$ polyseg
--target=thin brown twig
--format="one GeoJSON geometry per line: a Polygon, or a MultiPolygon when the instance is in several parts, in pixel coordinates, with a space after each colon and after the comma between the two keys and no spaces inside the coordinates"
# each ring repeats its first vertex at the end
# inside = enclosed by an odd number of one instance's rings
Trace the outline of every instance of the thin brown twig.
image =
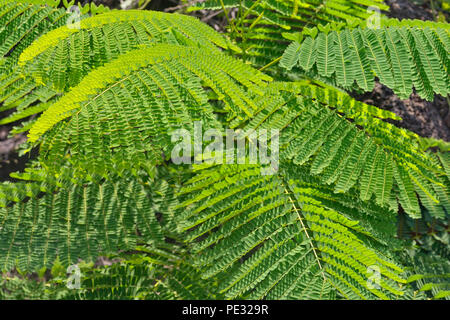
{"type": "Polygon", "coordinates": [[[206,22],[212,18],[220,14],[223,11],[219,11],[215,12],[209,15],[202,18],[201,19],[202,22],[206,22]]]}
{"type": "Polygon", "coordinates": [[[194,0],[193,0],[186,3],[164,9],[164,12],[171,12],[186,8],[187,7],[188,7],[195,3],[200,3],[204,1],[194,0]]]}

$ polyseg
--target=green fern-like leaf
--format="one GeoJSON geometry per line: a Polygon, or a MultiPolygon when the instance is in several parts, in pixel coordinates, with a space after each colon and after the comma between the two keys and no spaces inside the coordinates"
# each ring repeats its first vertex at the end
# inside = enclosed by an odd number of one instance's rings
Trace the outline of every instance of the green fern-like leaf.
{"type": "Polygon", "coordinates": [[[198,10],[202,9],[213,10],[228,10],[236,7],[240,13],[233,22],[234,27],[230,26],[230,35],[238,40],[239,44],[245,52],[245,59],[251,61],[256,65],[265,66],[281,56],[284,46],[280,44],[296,34],[300,30],[321,24],[325,24],[330,22],[343,23],[350,21],[358,23],[366,22],[366,20],[374,14],[367,8],[375,6],[381,10],[389,10],[387,6],[380,0],[368,0],[364,1],[344,0],[319,1],[315,0],[261,0],[257,1],[243,0],[207,0],[193,3],[188,10],[198,10]]]}
{"type": "Polygon", "coordinates": [[[162,227],[156,217],[156,211],[163,213],[171,210],[174,199],[167,182],[162,181],[152,186],[152,190],[147,190],[135,181],[122,181],[115,183],[110,182],[100,184],[88,183],[59,188],[56,193],[49,192],[38,198],[33,196],[27,201],[0,209],[1,224],[0,235],[1,240],[0,251],[1,270],[6,272],[16,267],[24,271],[32,271],[51,266],[57,257],[65,266],[76,263],[80,259],[94,262],[99,255],[113,253],[120,249],[129,251],[140,241],[147,243],[165,242],[162,227]]]}
{"type": "Polygon", "coordinates": [[[125,12],[114,11],[88,18],[82,19],[78,28],[71,26],[63,26],[47,33],[26,49],[20,57],[19,62],[23,67],[16,67],[4,76],[4,80],[0,82],[0,100],[4,103],[0,110],[5,110],[16,108],[17,112],[4,119],[0,120],[0,124],[10,123],[44,111],[49,107],[49,100],[54,102],[58,97],[58,91],[65,91],[77,85],[88,72],[115,59],[120,55],[143,46],[151,46],[158,43],[193,45],[212,50],[217,47],[239,49],[231,44],[227,39],[196,19],[188,16],[149,11],[130,10],[125,12]]]}
{"type": "Polygon", "coordinates": [[[77,163],[82,163],[101,174],[117,160],[116,164],[129,166],[129,163],[141,164],[144,154],[155,164],[163,160],[162,152],[169,156],[172,144],[169,134],[172,130],[183,128],[193,131],[192,122],[203,120],[205,127],[217,127],[208,98],[202,86],[206,86],[213,90],[231,113],[252,115],[256,106],[245,89],[262,94],[260,87],[271,78],[219,52],[206,56],[200,48],[171,45],[158,45],[149,48],[132,51],[112,62],[91,72],[83,81],[46,110],[30,130],[29,141],[34,142],[56,125],[56,127],[44,141],[43,148],[48,155],[49,163],[56,161],[64,161],[69,147],[77,163]]]}
{"type": "Polygon", "coordinates": [[[363,113],[361,104],[354,105],[360,110],[357,115],[351,113],[348,103],[346,105],[350,118],[356,119],[356,123],[364,124],[368,135],[334,111],[330,110],[330,106],[342,111],[344,101],[351,101],[345,94],[329,88],[314,87],[303,83],[271,83],[265,96],[257,100],[260,108],[253,118],[245,122],[233,122],[231,126],[241,126],[245,123],[245,129],[271,128],[280,130],[280,161],[292,161],[294,165],[302,166],[311,163],[310,173],[319,176],[323,184],[333,185],[336,193],[346,192],[353,188],[359,189],[361,200],[369,200],[375,193],[376,201],[381,205],[387,207],[396,207],[391,200],[397,198],[406,212],[414,217],[420,217],[420,210],[416,190],[428,205],[438,204],[440,199],[445,203],[447,198],[440,188],[447,189],[445,182],[442,182],[443,169],[432,155],[421,150],[418,143],[412,144],[407,132],[399,130],[389,131],[390,125],[385,124],[385,130],[380,130],[382,126],[371,126],[366,123],[374,120],[377,125],[384,122],[375,120],[373,113],[363,113]]]}
{"type": "MultiPolygon", "coordinates": [[[[298,66],[307,72],[312,68],[311,61],[316,57],[315,62],[316,66],[312,74],[316,73],[318,77],[329,78],[329,81],[345,88],[351,88],[354,83],[360,88],[366,91],[372,91],[374,84],[374,76],[378,77],[380,82],[388,86],[403,99],[408,98],[412,91],[413,85],[419,95],[431,101],[434,93],[446,96],[449,92],[448,65],[448,51],[445,46],[449,39],[448,28],[440,28],[439,24],[423,29],[394,25],[378,29],[365,28],[345,29],[320,35],[314,40],[309,35],[305,38],[297,51],[298,66]],[[324,37],[334,39],[327,52],[327,57],[324,56],[323,47],[324,37]],[[319,74],[318,71],[326,71],[319,74]]],[[[292,51],[295,46],[291,45],[285,52],[285,58],[281,61],[289,61],[282,66],[290,68],[294,65],[296,60],[292,51]]]]}
{"type": "Polygon", "coordinates": [[[260,166],[226,165],[202,170],[182,191],[189,197],[182,205],[187,209],[179,216],[183,230],[190,230],[188,238],[193,245],[197,265],[206,267],[202,277],[218,276],[222,280],[221,291],[229,298],[275,299],[324,298],[335,290],[347,298],[371,298],[372,294],[385,299],[392,294],[402,294],[395,282],[405,282],[397,275],[402,270],[378,254],[357,235],[366,233],[358,223],[333,210],[329,210],[320,202],[297,189],[294,181],[286,181],[282,175],[260,176],[260,166]],[[368,289],[364,275],[368,266],[378,265],[382,272],[381,290],[368,289]]]}

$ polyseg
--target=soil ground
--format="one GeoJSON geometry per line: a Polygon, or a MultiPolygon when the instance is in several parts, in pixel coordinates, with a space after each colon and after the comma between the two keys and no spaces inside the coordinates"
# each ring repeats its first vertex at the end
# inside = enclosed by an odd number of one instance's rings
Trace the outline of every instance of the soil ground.
{"type": "MultiPolygon", "coordinates": [[[[383,85],[377,83],[373,91],[362,95],[355,96],[357,99],[384,109],[387,109],[402,117],[403,121],[397,123],[398,126],[406,128],[424,137],[430,137],[446,141],[450,141],[450,123],[449,98],[436,95],[434,101],[430,102],[420,98],[417,94],[413,93],[409,99],[403,100],[399,99],[390,89],[383,85]]],[[[386,0],[385,2],[391,7],[388,16],[399,19],[409,19],[432,20],[435,15],[429,1],[386,0]]],[[[448,12],[445,12],[448,22],[448,12]]]]}

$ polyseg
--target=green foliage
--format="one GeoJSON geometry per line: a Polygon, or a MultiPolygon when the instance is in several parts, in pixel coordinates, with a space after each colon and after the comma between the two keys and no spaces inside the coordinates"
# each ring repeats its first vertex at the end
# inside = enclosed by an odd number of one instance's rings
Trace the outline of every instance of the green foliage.
{"type": "Polygon", "coordinates": [[[48,282],[47,293],[54,298],[74,300],[84,300],[88,299],[99,300],[132,300],[137,299],[160,300],[186,299],[191,300],[221,298],[214,291],[214,281],[200,281],[200,271],[186,262],[183,251],[179,246],[171,245],[164,249],[160,248],[148,249],[141,247],[136,247],[133,253],[123,254],[110,260],[107,264],[102,266],[90,264],[80,265],[81,277],[80,289],[67,289],[65,276],[59,276],[48,282]]]}
{"type": "Polygon", "coordinates": [[[3,275],[0,284],[0,300],[28,300],[49,299],[52,297],[45,292],[45,284],[41,281],[31,280],[23,278],[19,276],[7,276],[3,275]]]}
{"type": "Polygon", "coordinates": [[[0,298],[47,299],[405,299],[448,298],[448,234],[450,161],[446,143],[423,138],[391,123],[401,118],[391,112],[354,100],[345,90],[371,90],[375,77],[405,98],[413,89],[429,100],[436,94],[448,95],[448,24],[380,18],[382,29],[366,28],[367,6],[378,5],[387,10],[379,1],[292,1],[276,0],[203,2],[199,8],[228,10],[239,6],[237,18],[230,20],[229,33],[221,34],[190,16],[138,10],[104,12],[96,7],[83,7],[79,26],[70,24],[65,9],[54,9],[70,3],[57,1],[10,1],[0,9],[2,67],[0,71],[0,111],[13,110],[0,124],[21,123],[14,133],[29,132],[24,149],[38,148],[39,155],[24,171],[10,175],[17,181],[0,183],[0,268],[3,273],[0,298]],[[176,165],[169,162],[176,142],[169,135],[179,128],[194,134],[193,121],[202,121],[202,130],[231,128],[244,132],[261,129],[279,130],[279,167],[267,176],[268,164],[252,164],[220,164],[176,165]],[[81,270],[81,289],[67,289],[68,267],[76,264],[81,270]],[[368,284],[372,270],[380,270],[376,287],[368,284]],[[431,230],[422,239],[417,230],[431,230]],[[426,150],[437,145],[443,152],[426,150]]]}
{"type": "Polygon", "coordinates": [[[2,27],[0,35],[0,57],[4,59],[7,55],[7,61],[16,61],[25,48],[27,48],[35,39],[56,27],[63,26],[68,18],[65,10],[54,8],[47,6],[22,2],[1,0],[0,5],[0,22],[2,27]]]}
{"type": "Polygon", "coordinates": [[[306,36],[301,43],[294,42],[287,49],[279,64],[288,69],[298,65],[304,72],[308,72],[318,78],[323,78],[345,88],[351,88],[355,82],[357,86],[365,91],[371,91],[374,86],[374,78],[378,77],[380,82],[388,86],[403,99],[407,99],[412,92],[413,85],[419,95],[429,100],[433,100],[434,93],[446,96],[450,89],[448,75],[450,66],[447,55],[450,37],[448,28],[416,28],[391,26],[378,29],[364,28],[347,29],[329,32],[325,31],[318,33],[316,37],[306,36]]]}
{"type": "Polygon", "coordinates": [[[403,255],[405,261],[408,265],[408,272],[410,276],[407,280],[412,286],[415,294],[422,294],[429,298],[433,299],[450,298],[450,279],[449,247],[448,224],[438,220],[431,220],[426,215],[424,221],[409,221],[403,222],[402,229],[403,236],[412,240],[411,244],[403,255]]]}
{"type": "Polygon", "coordinates": [[[96,257],[102,254],[113,253],[119,250],[131,250],[141,236],[157,242],[164,241],[160,225],[156,219],[156,210],[163,212],[170,209],[173,199],[170,195],[168,183],[162,180],[153,185],[152,195],[147,193],[146,189],[134,182],[123,179],[117,183],[91,184],[75,185],[69,189],[62,188],[56,194],[48,193],[39,198],[32,198],[25,203],[20,203],[1,209],[0,213],[1,221],[1,228],[0,235],[2,239],[10,239],[9,242],[2,242],[0,247],[1,269],[5,271],[17,266],[20,270],[27,271],[39,270],[43,267],[51,267],[57,256],[64,265],[75,264],[80,259],[87,261],[95,261],[96,257]],[[155,204],[164,201],[161,208],[155,204]]]}
{"type": "Polygon", "coordinates": [[[1,93],[0,98],[4,105],[0,109],[4,111],[15,107],[18,111],[9,117],[0,120],[0,124],[10,123],[46,110],[52,102],[58,98],[58,91],[66,91],[77,85],[89,71],[102,65],[133,49],[158,43],[177,44],[185,45],[195,43],[202,47],[213,49],[215,45],[225,48],[233,47],[226,39],[195,19],[187,16],[163,14],[159,12],[137,11],[132,10],[124,12],[114,11],[94,17],[83,19],[80,23],[79,28],[64,26],[51,31],[27,48],[21,56],[19,63],[22,67],[16,67],[13,71],[5,73],[4,80],[0,82],[1,93]],[[124,33],[127,37],[123,38],[124,33]],[[92,48],[91,43],[95,44],[92,48]]]}
{"type": "Polygon", "coordinates": [[[244,58],[249,60],[258,66],[264,66],[282,55],[284,47],[280,42],[287,42],[297,35],[299,31],[309,27],[332,22],[345,24],[349,22],[356,23],[364,21],[372,16],[373,12],[367,9],[371,6],[375,6],[382,10],[389,10],[387,6],[380,0],[326,0],[259,0],[255,1],[245,0],[208,0],[196,2],[189,10],[205,9],[210,10],[238,8],[239,12],[235,21],[231,21],[230,30],[230,35],[238,41],[244,50],[244,58]]]}
{"type": "Polygon", "coordinates": [[[402,270],[371,248],[370,240],[364,237],[370,236],[356,221],[346,217],[343,210],[339,212],[325,208],[315,196],[317,190],[298,187],[295,180],[288,180],[279,175],[260,177],[260,166],[226,165],[221,167],[202,170],[181,192],[189,194],[189,199],[182,204],[190,209],[178,217],[183,219],[180,225],[184,230],[192,229],[188,240],[192,241],[206,234],[211,234],[202,240],[194,243],[193,250],[197,265],[207,267],[202,277],[207,278],[217,275],[221,281],[220,288],[227,298],[274,299],[311,299],[315,297],[324,298],[332,296],[334,289],[347,298],[371,298],[375,296],[386,298],[392,294],[402,294],[395,282],[405,282],[398,275],[402,270]],[[368,290],[363,276],[367,267],[378,265],[382,271],[383,278],[380,283],[383,290],[368,290]]]}
{"type": "Polygon", "coordinates": [[[212,114],[213,108],[208,103],[208,96],[202,87],[207,86],[224,101],[226,110],[251,115],[254,103],[248,98],[250,90],[260,91],[257,86],[270,78],[261,74],[245,65],[224,55],[217,51],[205,57],[203,49],[172,45],[158,45],[147,48],[135,50],[123,55],[105,66],[98,68],[85,77],[80,83],[54,104],[40,117],[30,130],[29,139],[31,143],[36,141],[54,126],[59,129],[51,131],[49,140],[45,139],[42,148],[50,165],[67,160],[67,149],[66,145],[70,145],[70,153],[78,155],[72,159],[78,163],[83,163],[101,175],[115,164],[120,168],[130,163],[150,165],[161,163],[161,154],[169,155],[174,144],[170,140],[170,132],[178,129],[185,128],[192,132],[192,121],[204,121],[206,130],[209,127],[218,127],[212,114]],[[97,123],[93,128],[89,123],[97,123]],[[152,137],[151,142],[144,137],[152,137]],[[139,134],[134,130],[130,128],[139,129],[139,134]],[[119,102],[121,110],[117,109],[119,102]],[[141,108],[137,113],[136,107],[141,108]]]}
{"type": "Polygon", "coordinates": [[[192,17],[173,14],[173,15],[156,12],[133,10],[128,10],[124,12],[116,11],[81,20],[79,28],[67,26],[53,30],[42,37],[26,49],[20,57],[19,65],[24,65],[36,79],[37,82],[51,82],[57,91],[75,86],[88,71],[116,58],[120,55],[138,47],[155,43],[183,44],[196,45],[212,49],[214,45],[224,48],[232,47],[226,39],[192,17]],[[50,61],[55,61],[56,63],[47,68],[42,67],[50,61]],[[94,52],[89,52],[92,43],[96,43],[93,47],[94,52]]]}
{"type": "Polygon", "coordinates": [[[440,202],[448,203],[447,196],[441,189],[446,186],[443,180],[444,170],[437,165],[435,156],[422,152],[418,143],[412,143],[411,138],[405,131],[395,130],[395,127],[379,120],[374,115],[383,116],[378,113],[372,113],[371,109],[361,103],[355,103],[353,109],[348,103],[351,98],[329,87],[314,86],[309,83],[271,83],[264,97],[258,100],[261,106],[253,118],[249,120],[245,129],[272,128],[280,130],[280,158],[299,166],[311,163],[310,174],[320,176],[321,184],[334,185],[334,193],[344,193],[353,188],[359,189],[361,200],[368,200],[375,194],[377,204],[397,210],[396,198],[407,213],[416,218],[420,217],[419,203],[415,191],[419,194],[423,205],[433,207],[433,216],[444,218],[444,210],[436,205],[440,202]],[[346,113],[353,123],[348,121],[327,107],[331,107],[346,113]],[[362,125],[366,130],[360,130],[356,125],[362,125]]]}

